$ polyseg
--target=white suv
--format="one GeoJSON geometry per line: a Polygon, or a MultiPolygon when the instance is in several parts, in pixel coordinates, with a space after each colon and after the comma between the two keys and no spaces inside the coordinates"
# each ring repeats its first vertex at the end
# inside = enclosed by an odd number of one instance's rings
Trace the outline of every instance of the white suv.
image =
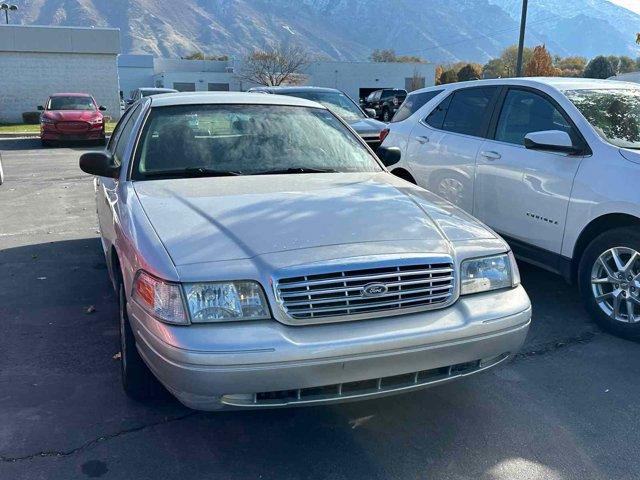
{"type": "Polygon", "coordinates": [[[393,170],[398,176],[431,190],[474,215],[506,238],[519,258],[563,275],[568,281],[577,281],[587,308],[601,326],[627,337],[640,338],[640,85],[615,81],[559,78],[534,78],[474,81],[421,89],[410,94],[383,135],[383,147],[398,146],[403,157],[393,170]]]}

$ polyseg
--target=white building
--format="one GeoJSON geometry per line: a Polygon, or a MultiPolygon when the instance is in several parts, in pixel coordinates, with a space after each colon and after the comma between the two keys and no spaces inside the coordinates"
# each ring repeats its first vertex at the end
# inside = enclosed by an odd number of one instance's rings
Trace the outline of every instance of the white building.
{"type": "Polygon", "coordinates": [[[115,118],[120,116],[118,89],[117,56],[120,51],[119,29],[1,25],[0,30],[0,123],[22,123],[22,113],[37,111],[37,106],[42,105],[50,94],[62,92],[78,92],[92,94],[97,102],[107,108],[107,114],[115,118]]]}
{"type": "MultiPolygon", "coordinates": [[[[129,98],[132,90],[141,87],[159,87],[174,88],[181,91],[244,91],[256,85],[240,78],[236,73],[242,68],[239,61],[211,61],[155,58],[149,55],[119,55],[118,62],[120,89],[124,98],[129,98]]],[[[336,88],[345,92],[355,100],[363,98],[372,91],[383,88],[403,88],[409,90],[434,85],[435,75],[435,65],[427,63],[393,63],[320,61],[311,63],[306,70],[307,85],[336,88]]]]}

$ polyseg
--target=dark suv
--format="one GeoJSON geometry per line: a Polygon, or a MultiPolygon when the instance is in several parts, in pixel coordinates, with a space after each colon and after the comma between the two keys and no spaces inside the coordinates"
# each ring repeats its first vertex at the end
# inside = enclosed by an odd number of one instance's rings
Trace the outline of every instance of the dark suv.
{"type": "Polygon", "coordinates": [[[389,122],[397,110],[406,98],[407,94],[406,90],[402,89],[381,89],[373,92],[366,98],[363,107],[366,108],[373,108],[376,112],[376,118],[377,118],[385,122],[389,122]]]}

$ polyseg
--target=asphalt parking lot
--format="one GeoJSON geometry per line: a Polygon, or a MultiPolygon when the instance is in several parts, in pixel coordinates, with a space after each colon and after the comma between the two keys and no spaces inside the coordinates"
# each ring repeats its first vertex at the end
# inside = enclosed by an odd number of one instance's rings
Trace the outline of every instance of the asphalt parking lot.
{"type": "Polygon", "coordinates": [[[534,305],[533,324],[526,345],[513,361],[502,367],[465,380],[411,394],[358,403],[300,409],[206,413],[192,412],[168,397],[149,407],[130,401],[120,389],[115,295],[110,288],[99,244],[91,178],[79,171],[77,160],[84,147],[40,149],[36,140],[0,140],[6,183],[0,187],[0,479],[63,479],[86,478],[123,479],[179,478],[184,479],[352,479],[638,479],[640,473],[640,345],[597,331],[580,305],[577,292],[558,277],[521,264],[522,278],[534,305]]]}

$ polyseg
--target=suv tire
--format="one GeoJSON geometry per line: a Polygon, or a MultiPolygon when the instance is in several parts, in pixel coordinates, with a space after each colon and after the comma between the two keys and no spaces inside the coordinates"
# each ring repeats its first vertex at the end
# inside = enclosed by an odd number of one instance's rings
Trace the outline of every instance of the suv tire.
{"type": "Polygon", "coordinates": [[[155,398],[160,390],[160,385],[141,357],[137,349],[134,335],[129,320],[127,311],[125,291],[123,282],[119,281],[118,289],[119,305],[120,347],[121,356],[120,360],[122,384],[126,394],[133,399],[142,402],[146,402],[155,398]]]}
{"type": "Polygon", "coordinates": [[[578,279],[580,292],[587,309],[598,325],[607,331],[625,338],[639,340],[640,336],[640,227],[633,226],[613,229],[605,232],[594,238],[584,251],[578,269],[578,279]],[[606,281],[596,283],[591,281],[595,278],[601,278],[606,281]],[[631,307],[634,319],[629,320],[629,311],[631,307]],[[597,294],[603,295],[599,301],[595,300],[597,294]],[[618,313],[613,309],[617,303],[618,313]]]}

